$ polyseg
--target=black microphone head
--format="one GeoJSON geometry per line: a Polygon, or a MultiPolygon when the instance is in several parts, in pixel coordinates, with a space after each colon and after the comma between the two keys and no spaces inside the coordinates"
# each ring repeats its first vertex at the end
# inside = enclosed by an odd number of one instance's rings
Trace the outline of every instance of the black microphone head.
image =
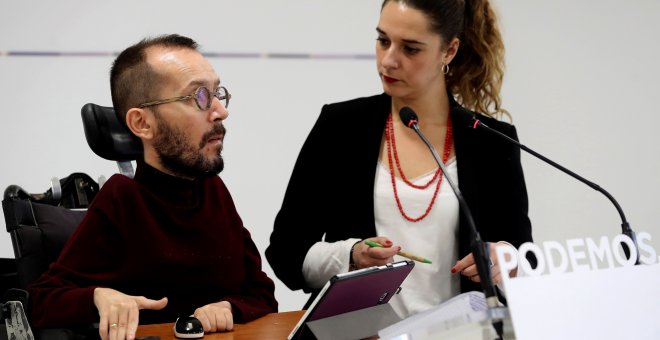
{"type": "Polygon", "coordinates": [[[410,128],[411,128],[418,123],[418,119],[417,115],[411,108],[406,106],[401,109],[399,113],[400,117],[401,121],[402,119],[403,124],[410,128]]]}

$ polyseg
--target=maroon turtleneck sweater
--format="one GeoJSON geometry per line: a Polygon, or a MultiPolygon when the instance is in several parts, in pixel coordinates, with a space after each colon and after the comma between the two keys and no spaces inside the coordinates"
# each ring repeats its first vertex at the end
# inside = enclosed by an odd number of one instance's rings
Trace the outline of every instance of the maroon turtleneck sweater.
{"type": "Polygon", "coordinates": [[[95,287],[108,287],[130,295],[144,296],[153,299],[168,297],[169,303],[165,309],[159,311],[141,310],[140,324],[174,322],[177,316],[190,315],[197,308],[207,304],[225,300],[231,303],[235,323],[247,322],[277,310],[273,282],[261,269],[260,255],[248,232],[244,227],[226,187],[218,175],[192,181],[170,176],[140,161],[134,179],[119,175],[112,176],[96,196],[85,217],[65,246],[59,258],[42,277],[29,287],[33,325],[40,328],[88,325],[99,320],[98,312],[92,299],[95,287]]]}

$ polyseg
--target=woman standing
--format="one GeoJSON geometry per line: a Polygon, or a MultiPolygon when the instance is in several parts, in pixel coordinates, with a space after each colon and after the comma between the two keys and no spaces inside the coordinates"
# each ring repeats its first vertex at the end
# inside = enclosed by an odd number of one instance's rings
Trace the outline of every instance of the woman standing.
{"type": "MultiPolygon", "coordinates": [[[[480,290],[479,279],[470,250],[471,235],[465,217],[460,215],[458,201],[443,176],[449,176],[457,183],[471,210],[478,230],[484,240],[501,245],[510,244],[516,247],[531,240],[531,227],[527,214],[527,195],[518,149],[497,138],[472,129],[470,125],[473,116],[516,140],[516,128],[489,116],[503,113],[499,94],[503,76],[504,48],[493,12],[487,0],[384,0],[378,25],[376,49],[377,69],[383,85],[384,94],[326,105],[301,150],[274,226],[266,256],[276,274],[290,289],[316,293],[333,275],[351,270],[401,260],[395,254],[402,249],[431,259],[432,264],[418,263],[404,283],[401,293],[390,300],[393,307],[403,317],[422,311],[465,291],[480,290]],[[412,130],[403,125],[397,113],[407,105],[419,115],[419,127],[441,156],[449,173],[443,175],[427,147],[412,130]],[[383,244],[384,248],[372,248],[363,243],[365,239],[383,244]]],[[[502,279],[496,262],[491,270],[495,283],[502,279]]],[[[494,247],[490,247],[492,260],[496,261],[494,247]]]]}

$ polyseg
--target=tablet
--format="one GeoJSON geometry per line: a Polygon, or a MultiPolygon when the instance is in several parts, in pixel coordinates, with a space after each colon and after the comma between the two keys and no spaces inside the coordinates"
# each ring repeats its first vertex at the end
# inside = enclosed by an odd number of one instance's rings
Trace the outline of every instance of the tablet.
{"type": "Polygon", "coordinates": [[[308,338],[311,332],[305,325],[307,322],[371,307],[389,302],[392,296],[398,293],[402,283],[414,266],[414,261],[406,260],[385,265],[371,267],[335,275],[328,281],[288,337],[289,340],[296,339],[308,338]]]}

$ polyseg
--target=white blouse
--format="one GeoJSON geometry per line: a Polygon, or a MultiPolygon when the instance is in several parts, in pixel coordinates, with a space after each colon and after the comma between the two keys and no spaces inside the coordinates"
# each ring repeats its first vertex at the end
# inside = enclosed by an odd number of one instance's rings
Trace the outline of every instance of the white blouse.
{"type": "MultiPolygon", "coordinates": [[[[431,260],[432,264],[415,262],[415,267],[403,283],[401,292],[392,298],[390,302],[395,311],[402,317],[406,317],[434,306],[460,293],[459,275],[449,272],[457,260],[458,252],[457,235],[458,231],[459,211],[458,202],[447,181],[443,179],[437,198],[429,214],[420,222],[410,222],[402,216],[395,201],[389,170],[385,165],[379,162],[376,173],[374,198],[375,220],[377,236],[385,236],[392,240],[394,246],[401,246],[402,250],[431,260]]],[[[303,274],[308,285],[313,288],[321,288],[333,275],[348,271],[349,255],[352,245],[360,239],[355,238],[336,242],[318,242],[311,247],[306,256],[303,265],[303,274]]],[[[404,210],[408,216],[417,217],[424,213],[433,196],[436,182],[422,190],[411,188],[400,178],[396,178],[398,194],[404,210]]],[[[454,183],[458,183],[456,162],[454,157],[445,166],[454,183]]],[[[418,185],[428,182],[435,171],[410,181],[418,185]]],[[[395,261],[406,260],[402,257],[395,256],[395,261]]]]}
{"type": "MultiPolygon", "coordinates": [[[[432,264],[416,262],[415,267],[403,283],[401,292],[390,300],[392,307],[402,318],[428,309],[460,293],[460,274],[452,274],[451,270],[458,258],[458,244],[459,204],[448,182],[443,178],[439,193],[431,210],[425,218],[417,222],[411,222],[402,217],[394,197],[389,169],[385,164],[379,163],[375,186],[375,222],[378,236],[385,236],[391,239],[394,246],[400,245],[402,250],[431,260],[432,264]]],[[[398,195],[403,209],[409,217],[415,218],[423,214],[431,201],[437,181],[425,189],[416,189],[410,187],[399,177],[395,178],[398,195]]],[[[446,165],[447,173],[457,186],[457,164],[454,157],[446,165]]],[[[418,185],[429,182],[436,170],[410,181],[418,185]]],[[[395,262],[406,258],[395,257],[395,262]]]]}

